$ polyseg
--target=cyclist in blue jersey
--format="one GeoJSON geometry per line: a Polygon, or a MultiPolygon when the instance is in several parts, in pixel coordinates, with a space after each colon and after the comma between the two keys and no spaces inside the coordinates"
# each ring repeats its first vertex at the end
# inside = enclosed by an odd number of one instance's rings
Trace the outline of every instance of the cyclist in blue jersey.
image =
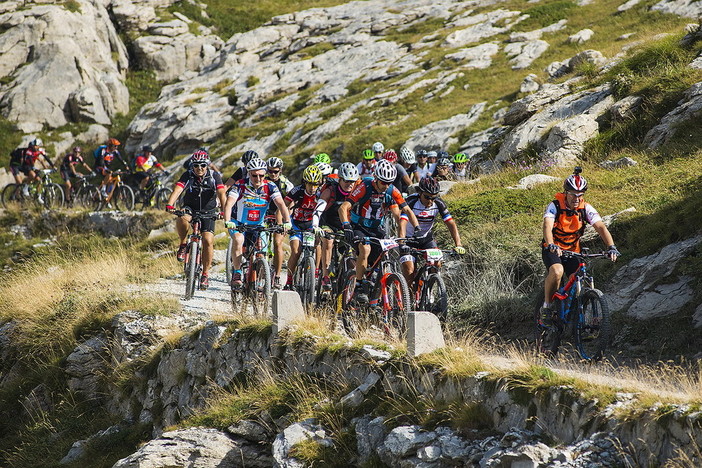
{"type": "MultiPolygon", "coordinates": [[[[224,210],[225,224],[233,238],[232,259],[232,274],[231,287],[235,292],[243,287],[241,264],[243,255],[244,234],[237,229],[245,225],[260,225],[264,222],[269,204],[274,203],[282,215],[283,225],[288,231],[291,227],[290,213],[276,184],[265,179],[267,168],[266,162],[258,158],[250,159],[246,167],[248,177],[235,182],[229,192],[224,210]]],[[[255,233],[246,233],[246,235],[252,235],[255,233]]]]}

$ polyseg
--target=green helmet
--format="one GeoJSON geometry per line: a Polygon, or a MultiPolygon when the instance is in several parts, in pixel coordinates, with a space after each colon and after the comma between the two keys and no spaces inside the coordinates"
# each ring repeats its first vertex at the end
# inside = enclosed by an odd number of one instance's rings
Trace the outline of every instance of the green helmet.
{"type": "Polygon", "coordinates": [[[375,158],[373,151],[370,149],[365,149],[363,152],[363,159],[369,160],[375,158]]]}
{"type": "Polygon", "coordinates": [[[330,156],[326,153],[320,153],[314,156],[314,163],[323,163],[330,164],[331,160],[330,156]]]}
{"type": "Polygon", "coordinates": [[[469,158],[468,157],[465,153],[458,153],[454,155],[453,160],[454,163],[465,163],[467,162],[469,158]]]}

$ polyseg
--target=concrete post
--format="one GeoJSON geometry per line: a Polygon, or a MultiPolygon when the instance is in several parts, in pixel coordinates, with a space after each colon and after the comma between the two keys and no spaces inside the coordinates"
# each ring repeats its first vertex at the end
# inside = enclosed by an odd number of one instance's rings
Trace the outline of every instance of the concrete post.
{"type": "Polygon", "coordinates": [[[413,358],[421,354],[429,353],[437,349],[445,347],[445,342],[439,319],[433,314],[429,312],[417,311],[413,311],[408,314],[407,347],[408,354],[413,358]]]}
{"type": "Polygon", "coordinates": [[[276,334],[288,326],[294,321],[305,318],[304,309],[299,294],[295,291],[289,291],[275,290],[272,297],[273,327],[273,333],[276,334]]]}

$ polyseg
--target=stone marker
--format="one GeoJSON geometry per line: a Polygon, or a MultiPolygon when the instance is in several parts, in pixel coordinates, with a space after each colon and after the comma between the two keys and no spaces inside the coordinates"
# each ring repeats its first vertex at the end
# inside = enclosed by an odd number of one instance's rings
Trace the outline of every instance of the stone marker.
{"type": "Polygon", "coordinates": [[[273,333],[276,334],[288,326],[295,321],[305,317],[304,309],[299,294],[295,291],[285,291],[275,290],[273,293],[273,301],[272,305],[273,317],[273,333]]]}
{"type": "Polygon", "coordinates": [[[445,343],[439,319],[433,314],[429,312],[413,311],[408,314],[407,349],[408,354],[413,357],[445,347],[445,343]]]}

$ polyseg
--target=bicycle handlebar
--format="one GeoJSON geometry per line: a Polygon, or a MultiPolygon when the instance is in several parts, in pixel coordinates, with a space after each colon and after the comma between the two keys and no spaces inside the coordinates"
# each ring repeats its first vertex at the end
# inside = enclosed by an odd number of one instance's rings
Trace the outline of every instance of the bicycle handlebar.
{"type": "Polygon", "coordinates": [[[236,231],[243,232],[267,232],[280,233],[284,232],[284,227],[281,225],[268,226],[260,225],[250,225],[242,224],[235,227],[236,231]]]}
{"type": "Polygon", "coordinates": [[[185,215],[189,215],[193,217],[193,220],[198,219],[219,219],[219,212],[205,212],[207,213],[199,212],[194,212],[191,210],[174,210],[170,212],[176,216],[181,217],[185,215]]]}
{"type": "Polygon", "coordinates": [[[570,251],[562,250],[561,256],[567,258],[569,257],[582,259],[591,258],[608,258],[609,256],[608,252],[592,253],[594,254],[586,253],[579,253],[570,251]]]}

